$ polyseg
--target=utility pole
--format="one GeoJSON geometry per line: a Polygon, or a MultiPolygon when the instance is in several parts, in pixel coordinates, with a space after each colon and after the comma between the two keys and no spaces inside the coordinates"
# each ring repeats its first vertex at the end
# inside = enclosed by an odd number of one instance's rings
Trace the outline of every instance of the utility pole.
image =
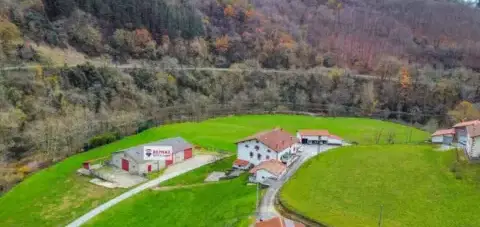
{"type": "Polygon", "coordinates": [[[380,214],[379,218],[378,227],[381,227],[382,225],[382,220],[383,216],[382,218],[383,214],[383,203],[381,206],[380,214]]]}
{"type": "Polygon", "coordinates": [[[256,213],[257,218],[257,220],[260,215],[259,199],[259,184],[257,181],[256,194],[256,203],[257,215],[256,213]]]}

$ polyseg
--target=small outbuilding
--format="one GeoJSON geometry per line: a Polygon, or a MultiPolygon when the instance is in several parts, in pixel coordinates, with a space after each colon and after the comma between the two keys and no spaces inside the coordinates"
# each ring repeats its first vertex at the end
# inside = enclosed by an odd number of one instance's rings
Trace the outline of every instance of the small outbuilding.
{"type": "Polygon", "coordinates": [[[279,179],[286,172],[287,166],[281,162],[277,160],[273,159],[270,160],[262,162],[249,171],[252,175],[250,179],[251,181],[261,183],[267,180],[268,179],[279,179]]]}
{"type": "Polygon", "coordinates": [[[181,162],[192,157],[193,155],[193,146],[181,137],[177,137],[173,138],[170,138],[142,145],[115,152],[112,154],[112,158],[110,164],[117,167],[129,172],[133,174],[142,174],[157,171],[175,163],[181,162]],[[172,146],[172,160],[163,160],[159,161],[155,160],[144,160],[144,146],[172,146]]]}
{"type": "Polygon", "coordinates": [[[438,130],[434,133],[431,136],[431,142],[437,144],[443,144],[448,145],[452,144],[455,134],[455,129],[451,128],[453,129],[442,129],[438,130]]]}
{"type": "Polygon", "coordinates": [[[318,130],[304,129],[306,130],[301,130],[297,131],[296,135],[301,144],[327,144],[329,139],[330,134],[328,130],[318,130]]]}

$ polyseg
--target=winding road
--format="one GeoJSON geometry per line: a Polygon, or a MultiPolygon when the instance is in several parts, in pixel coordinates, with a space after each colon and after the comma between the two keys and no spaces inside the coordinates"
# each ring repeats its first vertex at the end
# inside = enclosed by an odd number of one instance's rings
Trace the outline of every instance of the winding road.
{"type": "Polygon", "coordinates": [[[304,150],[300,153],[300,158],[296,161],[290,166],[285,174],[276,182],[269,187],[265,193],[261,201],[257,210],[257,221],[263,220],[267,220],[276,217],[282,217],[275,209],[275,199],[280,189],[293,175],[301,166],[304,163],[319,153],[319,151],[323,152],[327,150],[335,148],[336,147],[327,147],[323,149],[319,149],[314,145],[305,145],[304,150]]]}

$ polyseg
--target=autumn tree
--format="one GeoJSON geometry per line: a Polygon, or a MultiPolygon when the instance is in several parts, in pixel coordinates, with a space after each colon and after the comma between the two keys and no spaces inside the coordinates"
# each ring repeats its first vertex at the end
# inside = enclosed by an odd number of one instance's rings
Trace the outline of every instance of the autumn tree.
{"type": "Polygon", "coordinates": [[[480,118],[480,111],[471,103],[467,101],[462,101],[452,110],[448,112],[448,114],[454,122],[459,122],[478,119],[480,118]]]}
{"type": "Polygon", "coordinates": [[[234,17],[235,15],[235,10],[233,6],[229,4],[230,5],[227,5],[224,9],[224,15],[227,17],[234,17]]]}
{"type": "Polygon", "coordinates": [[[369,115],[370,115],[375,112],[378,102],[378,101],[376,97],[374,86],[372,81],[365,83],[362,87],[361,97],[361,102],[360,107],[364,113],[364,114],[369,115]]]}
{"type": "Polygon", "coordinates": [[[229,47],[229,39],[228,35],[225,35],[221,37],[216,38],[215,45],[218,52],[223,53],[227,51],[229,47]]]}
{"type": "Polygon", "coordinates": [[[12,42],[20,38],[20,32],[16,25],[8,21],[0,19],[0,46],[5,53],[9,52],[12,48],[12,42]]]}

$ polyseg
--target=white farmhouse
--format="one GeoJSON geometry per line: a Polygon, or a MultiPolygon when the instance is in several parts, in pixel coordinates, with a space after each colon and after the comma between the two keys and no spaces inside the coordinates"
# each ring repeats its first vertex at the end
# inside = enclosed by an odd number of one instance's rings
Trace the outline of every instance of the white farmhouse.
{"type": "Polygon", "coordinates": [[[480,124],[475,124],[477,125],[473,125],[467,126],[467,137],[468,135],[467,143],[465,149],[466,153],[469,157],[471,159],[479,159],[480,157],[480,124]]]}
{"type": "Polygon", "coordinates": [[[247,169],[253,166],[259,165],[262,162],[270,160],[276,160],[285,163],[287,163],[291,156],[298,151],[298,140],[287,132],[280,128],[276,128],[272,130],[260,132],[256,134],[243,139],[237,142],[237,160],[233,163],[233,167],[243,169],[247,169]]]}
{"type": "Polygon", "coordinates": [[[180,137],[176,137],[174,138],[170,138],[130,148],[121,151],[115,152],[112,155],[111,164],[117,167],[134,174],[140,174],[152,172],[157,171],[175,163],[181,162],[192,157],[193,146],[182,138],[180,137]],[[172,146],[172,151],[173,155],[171,160],[156,161],[154,160],[144,160],[144,146],[172,146]]]}
{"type": "Polygon", "coordinates": [[[431,142],[435,144],[439,144],[450,145],[453,141],[453,139],[455,135],[455,129],[451,128],[453,129],[442,129],[438,130],[431,135],[431,142]]]}
{"type": "Polygon", "coordinates": [[[474,120],[472,121],[468,121],[455,124],[453,127],[455,131],[455,140],[458,144],[461,147],[465,147],[467,143],[468,136],[467,127],[475,125],[480,124],[480,121],[478,120],[474,120]]]}
{"type": "Polygon", "coordinates": [[[277,180],[278,179],[285,174],[287,168],[286,165],[279,161],[274,159],[270,159],[272,160],[264,161],[249,171],[252,175],[251,181],[262,183],[269,179],[277,180]]]}

